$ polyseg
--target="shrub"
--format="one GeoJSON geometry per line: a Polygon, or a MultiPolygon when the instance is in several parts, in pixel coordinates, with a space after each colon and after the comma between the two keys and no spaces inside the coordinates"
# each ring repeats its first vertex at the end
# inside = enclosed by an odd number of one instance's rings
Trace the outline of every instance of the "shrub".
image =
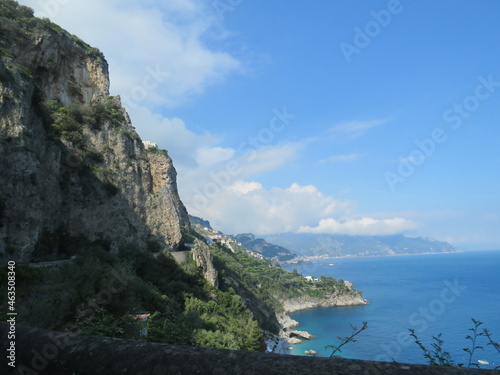
{"type": "Polygon", "coordinates": [[[103,100],[93,104],[92,108],[94,119],[93,129],[100,129],[104,124],[109,123],[112,127],[116,128],[122,126],[125,120],[123,110],[114,97],[111,96],[103,100]]]}
{"type": "Polygon", "coordinates": [[[80,108],[75,106],[69,107],[60,107],[58,101],[48,101],[45,105],[49,114],[51,122],[50,128],[54,134],[71,142],[80,147],[84,145],[83,130],[84,125],[83,118],[83,112],[80,108]]]}
{"type": "Polygon", "coordinates": [[[146,150],[148,153],[157,154],[163,155],[168,157],[168,153],[167,150],[156,148],[158,147],[151,147],[146,150]]]}
{"type": "Polygon", "coordinates": [[[161,244],[156,240],[151,239],[153,240],[147,240],[147,248],[151,253],[155,253],[160,251],[162,248],[161,244]]]}
{"type": "MultiPolygon", "coordinates": [[[[74,105],[65,107],[59,102],[55,100],[45,101],[39,111],[46,125],[57,136],[67,140],[80,147],[84,146],[83,128],[90,128],[99,131],[105,123],[115,128],[121,126],[125,120],[123,110],[114,97],[109,97],[90,106],[80,106],[74,105]]],[[[122,129],[122,133],[133,139],[138,139],[137,134],[129,130],[122,129]]],[[[96,162],[102,162],[104,158],[97,156],[96,162]]]]}
{"type": "MultiPolygon", "coordinates": [[[[482,337],[486,337],[486,346],[491,345],[500,355],[500,344],[493,341],[491,333],[486,329],[481,330],[479,329],[483,323],[473,318],[471,318],[474,327],[467,329],[473,333],[467,335],[465,339],[471,342],[470,347],[461,349],[468,354],[467,364],[463,363],[456,364],[454,360],[452,359],[451,354],[443,349],[444,341],[441,333],[431,338],[435,341],[431,345],[433,349],[427,349],[416,334],[414,329],[409,329],[410,335],[414,340],[416,345],[422,350],[425,359],[429,360],[429,365],[442,366],[454,366],[471,368],[472,367],[480,368],[480,364],[473,361],[474,353],[478,350],[484,350],[484,346],[478,342],[482,337]]],[[[494,369],[500,369],[499,365],[494,369]]]]}

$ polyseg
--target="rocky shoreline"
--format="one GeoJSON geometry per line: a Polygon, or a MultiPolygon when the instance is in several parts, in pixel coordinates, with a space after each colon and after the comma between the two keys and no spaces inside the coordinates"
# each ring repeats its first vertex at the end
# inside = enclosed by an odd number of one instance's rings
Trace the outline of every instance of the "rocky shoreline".
{"type": "Polygon", "coordinates": [[[289,354],[291,349],[290,345],[300,344],[305,340],[311,340],[314,336],[308,332],[295,330],[293,328],[299,327],[299,322],[291,318],[288,314],[304,310],[315,308],[325,308],[339,306],[344,306],[365,305],[370,303],[359,294],[357,295],[332,295],[325,298],[317,298],[305,295],[300,297],[290,299],[283,301],[283,313],[277,314],[277,319],[281,326],[281,329],[278,337],[267,337],[266,341],[268,349],[266,350],[281,354],[289,354]]]}

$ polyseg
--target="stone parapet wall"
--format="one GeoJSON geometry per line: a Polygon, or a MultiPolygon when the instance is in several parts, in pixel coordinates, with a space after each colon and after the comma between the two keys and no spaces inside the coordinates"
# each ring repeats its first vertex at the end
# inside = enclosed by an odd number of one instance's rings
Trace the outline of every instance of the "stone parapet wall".
{"type": "MultiPolygon", "coordinates": [[[[88,336],[49,331],[17,325],[15,333],[16,370],[8,366],[6,356],[2,356],[0,373],[11,375],[17,374],[84,375],[108,375],[119,374],[148,375],[181,375],[185,374],[222,375],[273,375],[278,374],[295,375],[313,374],[358,375],[390,375],[394,374],[417,375],[488,375],[500,374],[500,371],[494,371],[445,367],[437,367],[343,359],[318,358],[272,354],[189,347],[131,341],[111,338],[88,336]]],[[[7,334],[10,327],[3,322],[0,326],[0,347],[3,353],[8,353],[10,342],[7,334]]]]}

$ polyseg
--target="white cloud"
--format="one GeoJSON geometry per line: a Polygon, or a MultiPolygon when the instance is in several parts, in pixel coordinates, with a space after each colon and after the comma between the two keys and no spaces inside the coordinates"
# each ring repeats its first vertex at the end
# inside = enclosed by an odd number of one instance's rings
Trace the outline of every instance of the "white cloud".
{"type": "Polygon", "coordinates": [[[321,194],[315,186],[313,185],[302,186],[296,183],[294,183],[289,187],[291,188],[285,189],[288,191],[293,193],[297,193],[316,194],[321,194]]]}
{"type": "Polygon", "coordinates": [[[297,157],[299,151],[305,146],[305,142],[288,142],[275,145],[264,146],[258,149],[252,150],[241,156],[238,161],[242,168],[241,178],[245,178],[277,169],[289,161],[297,157]]]}
{"type": "Polygon", "coordinates": [[[126,96],[130,96],[132,102],[174,106],[179,105],[191,96],[203,93],[206,88],[221,81],[228,75],[241,69],[241,63],[227,52],[221,52],[207,45],[206,41],[215,29],[220,30],[219,34],[224,34],[208,1],[179,0],[163,2],[159,0],[151,0],[144,2],[113,0],[60,1],[20,0],[24,4],[33,7],[39,16],[47,15],[55,22],[83,39],[88,43],[101,49],[110,64],[111,88],[113,93],[122,95],[125,103],[126,96]],[[150,80],[146,86],[143,81],[152,71],[162,73],[154,75],[157,80],[150,80]]]}
{"type": "Polygon", "coordinates": [[[237,181],[235,183],[228,187],[228,190],[233,192],[237,195],[244,195],[257,190],[261,190],[263,189],[263,185],[257,182],[251,181],[253,182],[237,181]]]}
{"type": "Polygon", "coordinates": [[[197,150],[204,149],[209,149],[215,147],[220,140],[217,136],[207,132],[202,134],[198,134],[188,129],[184,121],[178,118],[174,118],[170,119],[153,113],[148,109],[144,107],[139,107],[129,112],[131,119],[142,139],[155,142],[162,148],[168,149],[170,155],[175,161],[175,166],[184,173],[194,168],[198,168],[197,150]]]}
{"type": "Polygon", "coordinates": [[[293,184],[288,188],[279,188],[265,189],[260,183],[254,182],[237,181],[229,186],[220,188],[218,192],[211,196],[203,193],[194,199],[185,201],[189,211],[196,215],[209,218],[214,226],[228,233],[254,232],[260,234],[267,234],[285,232],[295,232],[301,225],[316,223],[322,217],[344,214],[350,211],[352,203],[348,201],[340,201],[330,196],[324,195],[314,186],[302,186],[298,184],[293,184]],[[237,218],[237,220],[230,220],[226,218],[237,218]]]}
{"type": "Polygon", "coordinates": [[[196,150],[196,160],[198,164],[203,166],[207,166],[219,163],[231,159],[234,155],[236,151],[230,148],[214,147],[203,147],[196,150]]]}
{"type": "Polygon", "coordinates": [[[227,233],[252,232],[258,234],[269,234],[289,232],[310,233],[346,234],[355,235],[385,235],[406,232],[416,228],[417,224],[410,220],[400,217],[388,217],[378,219],[366,216],[359,218],[352,212],[355,206],[354,202],[346,200],[340,200],[324,194],[314,185],[305,186],[295,183],[291,184],[288,188],[276,188],[267,189],[260,183],[239,180],[226,187],[220,186],[216,189],[209,189],[205,193],[201,187],[194,199],[185,201],[189,211],[193,214],[209,219],[215,227],[227,233]],[[226,218],[238,218],[230,221],[226,218]]]}
{"type": "Polygon", "coordinates": [[[351,219],[337,220],[333,218],[321,219],[318,226],[314,227],[306,226],[301,226],[298,230],[299,233],[332,234],[357,235],[387,235],[405,232],[406,231],[416,229],[416,224],[404,218],[376,219],[368,217],[365,217],[360,219],[351,219]]]}
{"type": "MultiPolygon", "coordinates": [[[[219,163],[202,163],[198,158],[191,155],[200,155],[200,150],[206,150],[206,147],[193,146],[191,150],[185,149],[185,155],[179,158],[183,160],[194,161],[194,166],[191,162],[185,169],[181,164],[179,171],[178,180],[180,196],[191,211],[196,212],[198,204],[191,202],[198,202],[200,197],[204,200],[222,199],[225,193],[232,195],[238,195],[252,187],[250,191],[256,190],[257,183],[243,185],[242,181],[249,179],[261,174],[277,170],[296,157],[303,144],[299,143],[285,143],[272,146],[267,146],[238,155],[233,153],[231,149],[220,149],[223,151],[212,151],[218,148],[213,146],[209,152],[221,155],[212,157],[212,161],[219,160],[219,163]],[[233,157],[221,160],[232,153],[233,157]]],[[[203,140],[209,142],[211,138],[203,140]]],[[[176,165],[178,165],[176,157],[176,165]]]]}
{"type": "Polygon", "coordinates": [[[345,122],[338,124],[334,126],[330,129],[330,133],[339,134],[344,134],[348,135],[352,137],[357,137],[362,135],[372,128],[386,123],[392,119],[387,118],[385,119],[377,120],[357,121],[345,122]]]}
{"type": "Polygon", "coordinates": [[[353,153],[349,154],[339,155],[334,155],[326,159],[320,161],[319,163],[323,164],[326,163],[347,162],[355,161],[365,156],[365,154],[353,153]]]}

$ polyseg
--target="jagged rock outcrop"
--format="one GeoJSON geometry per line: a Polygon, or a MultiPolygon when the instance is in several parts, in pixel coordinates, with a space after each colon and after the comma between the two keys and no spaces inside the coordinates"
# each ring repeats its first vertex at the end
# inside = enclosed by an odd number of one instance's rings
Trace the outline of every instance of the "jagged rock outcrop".
{"type": "Polygon", "coordinates": [[[192,250],[192,256],[197,266],[202,268],[205,279],[212,285],[218,289],[218,273],[214,266],[213,262],[213,258],[209,248],[203,241],[197,239],[192,250]]]}
{"type": "Polygon", "coordinates": [[[360,305],[368,304],[368,301],[364,299],[361,295],[334,295],[323,298],[317,298],[306,295],[301,296],[296,298],[288,299],[283,302],[283,308],[287,313],[291,313],[302,310],[321,307],[349,306],[360,305]]]}
{"type": "Polygon", "coordinates": [[[83,235],[91,240],[102,239],[108,241],[113,249],[122,244],[133,242],[143,249],[151,246],[155,250],[174,249],[179,245],[183,232],[189,230],[189,222],[186,210],[177,193],[175,168],[166,153],[153,154],[146,151],[118,97],[109,97],[108,65],[101,53],[46,20],[32,19],[27,23],[21,18],[7,18],[0,15],[0,256],[19,261],[28,261],[38,258],[50,259],[55,253],[65,250],[57,248],[58,241],[49,241],[46,237],[56,237],[62,233],[74,236],[83,235]]]}
{"type": "Polygon", "coordinates": [[[173,247],[181,241],[182,231],[188,231],[189,225],[189,219],[187,211],[178,194],[176,179],[177,175],[171,158],[165,152],[157,153],[146,152],[150,167],[152,179],[152,194],[148,194],[148,200],[146,206],[146,222],[153,235],[159,236],[163,241],[173,247]]]}
{"type": "Polygon", "coordinates": [[[309,340],[315,337],[314,336],[308,332],[306,331],[292,330],[290,334],[291,334],[292,337],[299,337],[308,340],[309,340]]]}

